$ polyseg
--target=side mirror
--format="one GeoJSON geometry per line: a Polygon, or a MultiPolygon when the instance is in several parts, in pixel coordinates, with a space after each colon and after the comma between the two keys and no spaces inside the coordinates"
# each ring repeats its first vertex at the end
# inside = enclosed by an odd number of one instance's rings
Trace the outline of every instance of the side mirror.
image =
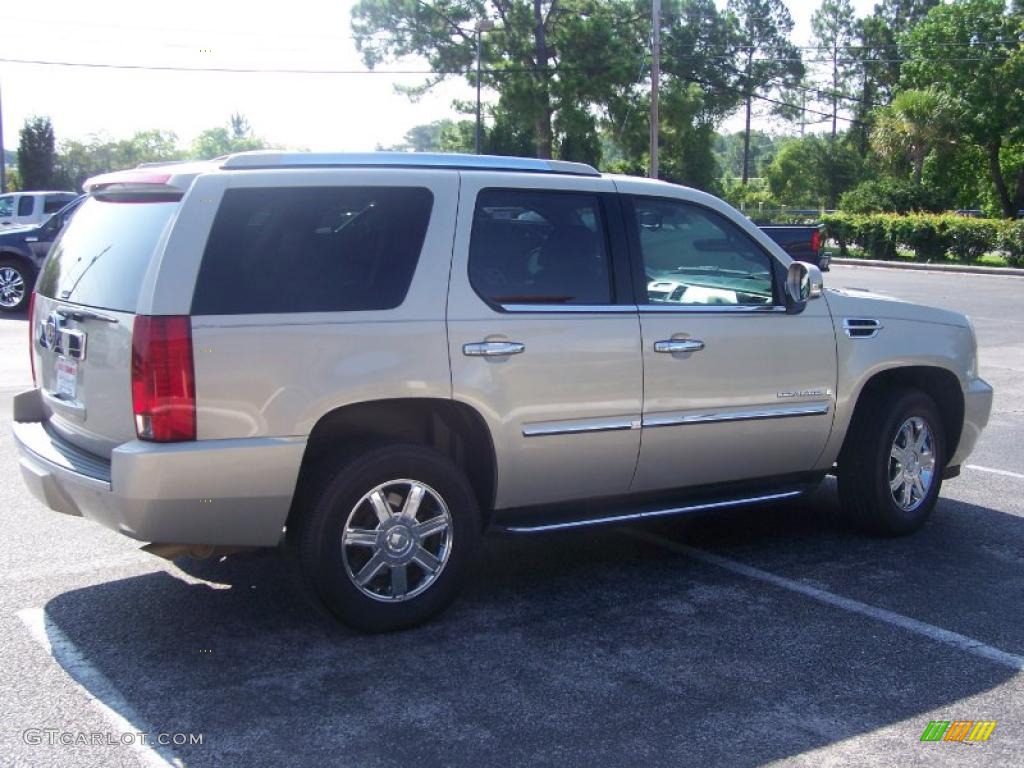
{"type": "Polygon", "coordinates": [[[787,313],[797,314],[803,311],[808,301],[819,298],[823,292],[823,277],[817,266],[802,261],[794,261],[789,267],[786,278],[785,293],[787,313]]]}

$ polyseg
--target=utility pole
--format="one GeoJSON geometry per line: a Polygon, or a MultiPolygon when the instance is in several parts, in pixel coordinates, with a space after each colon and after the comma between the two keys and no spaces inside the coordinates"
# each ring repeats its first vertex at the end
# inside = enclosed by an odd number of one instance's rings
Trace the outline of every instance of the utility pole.
{"type": "Polygon", "coordinates": [[[802,92],[801,118],[800,125],[800,133],[801,139],[805,137],[807,121],[806,115],[807,93],[806,89],[802,86],[801,88],[802,92]]]}
{"type": "Polygon", "coordinates": [[[2,91],[0,91],[0,194],[6,193],[6,174],[5,157],[3,139],[3,124],[2,101],[2,91]]]}
{"type": "Polygon", "coordinates": [[[653,0],[652,17],[652,28],[653,32],[652,47],[652,80],[650,126],[650,177],[655,179],[659,178],[659,141],[660,137],[659,122],[660,51],[661,45],[660,29],[661,23],[661,0],[653,0]]]}
{"type": "Polygon", "coordinates": [[[475,135],[475,154],[480,155],[482,151],[482,129],[481,106],[481,70],[482,48],[482,32],[494,29],[495,25],[493,21],[487,20],[479,20],[475,26],[476,38],[476,112],[475,135]]]}

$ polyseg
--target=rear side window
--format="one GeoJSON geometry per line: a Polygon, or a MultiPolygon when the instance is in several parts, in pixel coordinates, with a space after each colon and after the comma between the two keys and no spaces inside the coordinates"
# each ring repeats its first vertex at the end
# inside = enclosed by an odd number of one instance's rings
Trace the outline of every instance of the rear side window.
{"type": "Polygon", "coordinates": [[[32,216],[34,199],[29,196],[21,196],[18,203],[18,209],[17,216],[32,216]]]}
{"type": "Polygon", "coordinates": [[[74,198],[67,196],[47,196],[44,200],[44,214],[51,214],[60,210],[69,202],[74,198]]]}
{"type": "Polygon", "coordinates": [[[501,305],[533,304],[604,305],[612,303],[611,276],[603,215],[597,195],[554,191],[486,189],[479,194],[475,210],[469,257],[469,272],[471,284],[479,295],[490,302],[501,305]]]}
{"type": "Polygon", "coordinates": [[[135,312],[141,283],[161,236],[172,220],[179,206],[177,201],[161,197],[145,203],[139,197],[127,202],[89,198],[79,208],[54,245],[45,263],[37,284],[37,291],[44,296],[106,309],[135,312]]]}
{"type": "Polygon", "coordinates": [[[402,304],[410,285],[429,224],[433,200],[430,190],[420,188],[351,187],[241,188],[226,191],[203,256],[192,305],[193,315],[324,312],[392,309],[402,304]]]}

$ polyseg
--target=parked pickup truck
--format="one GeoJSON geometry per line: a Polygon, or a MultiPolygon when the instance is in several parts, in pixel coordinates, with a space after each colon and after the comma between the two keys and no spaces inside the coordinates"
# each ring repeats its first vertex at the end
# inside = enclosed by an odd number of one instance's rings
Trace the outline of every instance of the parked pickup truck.
{"type": "MultiPolygon", "coordinates": [[[[14,397],[12,422],[21,473],[32,494],[54,511],[85,518],[144,542],[154,554],[209,556],[218,548],[286,545],[293,550],[309,586],[338,618],[364,631],[414,626],[444,609],[467,578],[484,530],[527,535],[796,499],[835,472],[842,515],[853,525],[885,536],[909,534],[926,524],[945,480],[957,476],[988,420],[994,392],[978,375],[976,333],[964,315],[851,291],[825,290],[818,267],[794,260],[730,205],[707,194],[659,181],[602,174],[588,165],[539,159],[409,153],[317,154],[270,151],[238,154],[208,162],[120,172],[87,181],[88,196],[54,245],[40,274],[27,320],[34,387],[14,397]]],[[[79,529],[68,528],[53,545],[70,547],[79,529]]]]}
{"type": "Polygon", "coordinates": [[[758,227],[770,238],[784,249],[791,258],[816,265],[822,271],[829,271],[830,255],[822,249],[822,225],[765,225],[758,227]]]}
{"type": "Polygon", "coordinates": [[[76,197],[76,193],[67,191],[33,191],[0,195],[0,231],[7,227],[35,226],[43,223],[53,214],[76,197]]]}

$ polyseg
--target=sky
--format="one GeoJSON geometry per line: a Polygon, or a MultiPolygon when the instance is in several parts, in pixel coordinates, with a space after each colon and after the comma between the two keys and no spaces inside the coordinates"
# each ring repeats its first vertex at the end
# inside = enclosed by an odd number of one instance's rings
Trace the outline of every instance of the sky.
{"type": "MultiPolygon", "coordinates": [[[[453,78],[416,102],[394,91],[394,85],[416,85],[424,80],[420,75],[366,74],[348,23],[353,0],[290,0],[272,5],[231,0],[177,0],[173,4],[119,0],[51,0],[45,3],[10,3],[2,14],[3,44],[0,53],[0,93],[4,147],[15,150],[22,121],[30,115],[49,115],[58,141],[99,135],[119,139],[153,127],[173,131],[184,145],[206,128],[226,124],[232,112],[244,113],[256,133],[275,145],[315,150],[364,151],[399,143],[409,127],[443,118],[459,118],[450,105],[453,99],[472,100],[474,91],[464,79],[453,78]],[[14,63],[4,59],[146,66],[357,70],[361,74],[254,74],[128,70],[14,63]]],[[[805,46],[810,38],[810,16],[818,3],[786,0],[795,21],[794,42],[805,46]]],[[[876,0],[853,0],[859,14],[869,13],[876,0]]],[[[411,59],[403,67],[421,70],[426,64],[411,59]]],[[[404,64],[391,64],[377,69],[400,69],[404,64]]],[[[725,127],[732,130],[739,124],[731,121],[725,127]]]]}

